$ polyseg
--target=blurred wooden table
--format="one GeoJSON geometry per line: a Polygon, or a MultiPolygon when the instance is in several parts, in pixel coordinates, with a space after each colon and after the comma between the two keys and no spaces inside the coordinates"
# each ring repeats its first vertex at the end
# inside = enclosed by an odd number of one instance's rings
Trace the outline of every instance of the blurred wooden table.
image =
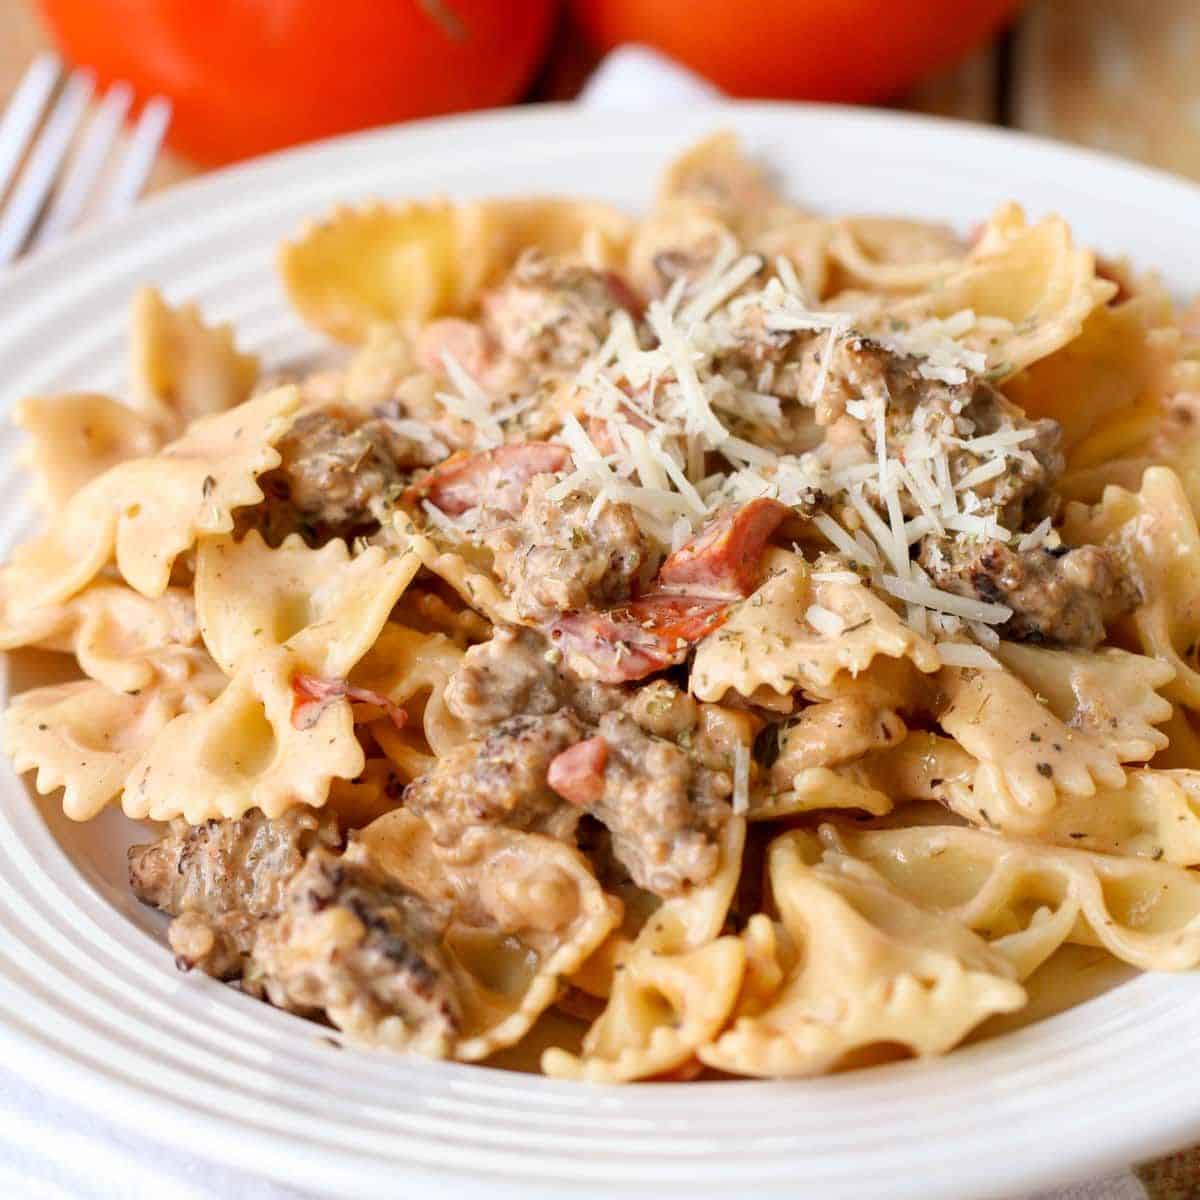
{"type": "MultiPolygon", "coordinates": [[[[922,84],[897,102],[902,107],[965,119],[1006,125],[1089,145],[1200,178],[1200,6],[1200,0],[1042,0],[1029,4],[1011,32],[951,72],[922,84]]],[[[35,14],[34,0],[0,0],[0,105],[6,99],[28,62],[48,42],[35,14]]],[[[587,59],[564,27],[537,86],[534,98],[569,99],[586,75],[587,59]]],[[[157,167],[150,186],[159,188],[196,172],[193,166],[167,153],[157,167]]]]}

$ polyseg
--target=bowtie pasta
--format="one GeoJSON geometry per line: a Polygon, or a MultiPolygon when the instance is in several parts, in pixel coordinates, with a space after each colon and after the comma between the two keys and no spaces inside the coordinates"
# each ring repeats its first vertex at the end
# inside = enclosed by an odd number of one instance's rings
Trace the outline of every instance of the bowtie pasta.
{"type": "Polygon", "coordinates": [[[144,289],[133,303],[129,395],[33,396],[15,408],[45,526],[0,569],[0,649],[62,656],[76,676],[15,695],[4,720],[3,748],[76,821],[115,805],[147,830],[128,858],[133,893],[166,914],[175,961],[369,1045],[596,1082],[817,1074],[949,1050],[1037,1010],[1083,948],[1139,970],[1186,970],[1200,963],[1200,320],[1130,268],[1077,245],[1066,222],[1004,206],[971,238],[915,220],[813,215],[784,198],[731,136],[716,135],[672,163],[644,220],[589,202],[540,198],[341,207],[282,248],[280,273],[297,312],[344,347],[313,371],[265,374],[228,329],[144,289]]]}

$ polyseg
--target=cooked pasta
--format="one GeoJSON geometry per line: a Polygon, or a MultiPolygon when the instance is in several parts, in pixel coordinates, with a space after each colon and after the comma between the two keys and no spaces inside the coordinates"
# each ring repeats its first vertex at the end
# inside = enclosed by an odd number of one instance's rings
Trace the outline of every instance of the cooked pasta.
{"type": "Polygon", "coordinates": [[[1200,966],[1200,532],[1200,345],[1155,280],[1099,263],[1062,221],[1003,206],[973,237],[903,218],[815,215],[791,203],[729,135],[716,135],[669,166],[651,213],[637,220],[595,202],[535,198],[341,207],[283,248],[280,273],[297,312],[348,349],[310,373],[267,380],[229,330],[146,289],[133,302],[131,394],[32,396],[16,408],[45,528],[0,567],[0,649],[59,654],[77,677],[13,696],[4,721],[3,748],[76,821],[115,805],[147,828],[128,860],[133,893],[166,914],[175,961],[372,1046],[468,1062],[511,1062],[538,1049],[546,1075],[593,1082],[823,1074],[903,1055],[935,1055],[1013,1019],[1086,952],[1147,971],[1200,966]]]}

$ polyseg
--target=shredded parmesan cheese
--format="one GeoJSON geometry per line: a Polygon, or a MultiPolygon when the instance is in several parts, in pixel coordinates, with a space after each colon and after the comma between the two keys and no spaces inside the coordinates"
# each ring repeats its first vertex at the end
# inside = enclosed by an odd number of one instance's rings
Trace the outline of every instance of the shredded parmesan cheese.
{"type": "Polygon", "coordinates": [[[436,397],[452,414],[473,426],[484,445],[499,445],[503,440],[503,432],[497,419],[491,409],[491,400],[483,389],[448,350],[443,348],[441,352],[441,360],[456,393],[438,392],[436,397]]]}
{"type": "Polygon", "coordinates": [[[902,579],[884,574],[881,581],[884,590],[899,599],[934,610],[989,624],[1003,623],[1013,614],[1008,606],[976,600],[950,593],[927,584],[902,579]]]}
{"type": "Polygon", "coordinates": [[[748,441],[731,435],[722,443],[721,450],[727,457],[732,456],[741,459],[748,464],[769,467],[774,466],[779,457],[773,452],[748,441]]]}
{"type": "Polygon", "coordinates": [[[688,344],[661,303],[652,301],[647,314],[647,321],[670,360],[686,409],[685,426],[689,432],[702,433],[714,447],[719,446],[729,434],[717,418],[700,383],[688,344]]]}
{"type": "Polygon", "coordinates": [[[975,326],[975,314],[969,310],[963,310],[943,320],[932,319],[907,330],[898,330],[879,339],[883,345],[897,353],[912,356],[920,360],[916,369],[922,377],[955,385],[965,384],[969,372],[977,374],[986,370],[987,362],[986,355],[968,349],[955,340],[969,332],[975,326]]]}
{"type": "Polygon", "coordinates": [[[982,645],[990,649],[998,647],[1000,640],[999,636],[993,628],[981,622],[973,621],[967,621],[967,627],[976,640],[982,645]]]}
{"type": "Polygon", "coordinates": [[[974,668],[986,670],[1002,670],[1002,664],[982,647],[965,642],[944,641],[937,644],[938,653],[944,665],[963,668],[974,668]]]}
{"type": "Polygon", "coordinates": [[[1018,430],[1005,430],[960,442],[961,447],[978,456],[987,455],[995,452],[1012,449],[1035,437],[1037,433],[1035,429],[1027,428],[1018,430]]]}
{"type": "Polygon", "coordinates": [[[826,514],[821,513],[813,517],[813,525],[840,551],[853,561],[868,568],[877,568],[881,565],[878,555],[873,552],[865,553],[865,548],[859,543],[835,520],[826,514]]]}
{"type": "Polygon", "coordinates": [[[789,294],[803,302],[805,298],[803,286],[796,273],[795,268],[790,259],[783,255],[778,255],[775,260],[775,267],[778,277],[789,294]]]}
{"type": "Polygon", "coordinates": [[[422,499],[421,506],[427,517],[432,524],[445,531],[460,532],[460,527],[445,513],[427,499],[422,499]]]}
{"type": "Polygon", "coordinates": [[[978,484],[989,481],[1004,473],[1008,466],[1003,458],[995,458],[983,463],[969,472],[959,480],[956,486],[957,491],[965,491],[973,488],[978,484]]]}
{"type": "Polygon", "coordinates": [[[750,749],[739,739],[734,745],[734,760],[732,806],[734,813],[740,815],[748,811],[749,803],[750,749]]]}
{"type": "Polygon", "coordinates": [[[814,604],[806,610],[805,618],[809,625],[820,634],[825,637],[832,638],[840,636],[845,630],[845,623],[841,617],[830,609],[814,604]]]}
{"type": "Polygon", "coordinates": [[[810,579],[815,582],[823,582],[847,585],[855,585],[861,582],[859,576],[850,571],[830,570],[819,570],[811,573],[810,579]]]}
{"type": "Polygon", "coordinates": [[[848,322],[840,321],[830,325],[819,363],[818,373],[813,388],[811,403],[814,409],[822,402],[835,348],[838,341],[848,328],[848,322]]]}
{"type": "Polygon", "coordinates": [[[683,309],[680,315],[682,322],[692,322],[702,320],[732,295],[745,283],[762,269],[763,259],[757,255],[746,255],[737,261],[719,276],[704,284],[699,292],[683,309]]]}
{"type": "Polygon", "coordinates": [[[907,540],[904,536],[902,524],[898,538],[890,527],[885,525],[872,506],[868,503],[860,489],[854,489],[847,494],[850,502],[878,547],[898,575],[906,577],[910,574],[907,540]]]}
{"type": "Polygon", "coordinates": [[[1053,530],[1051,518],[1046,517],[1032,530],[1025,534],[1018,540],[1016,548],[1020,552],[1026,552],[1034,549],[1043,548],[1054,549],[1061,545],[1061,539],[1057,532],[1053,530]]]}
{"type": "Polygon", "coordinates": [[[958,501],[951,480],[947,455],[943,452],[934,458],[935,476],[941,498],[941,514],[943,518],[952,518],[958,514],[958,501]]]}

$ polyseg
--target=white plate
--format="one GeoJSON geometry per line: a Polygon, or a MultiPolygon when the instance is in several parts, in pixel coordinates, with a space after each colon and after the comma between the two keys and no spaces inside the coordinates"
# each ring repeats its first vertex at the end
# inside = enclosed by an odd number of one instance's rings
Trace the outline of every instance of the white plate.
{"type": "MultiPolygon", "coordinates": [[[[136,829],[114,812],[87,826],[73,826],[4,768],[0,774],[0,1061],[50,1089],[159,1140],[306,1188],[375,1196],[763,1196],[868,1198],[1002,1196],[1112,1169],[1200,1136],[1200,1091],[1191,1068],[1200,1049],[1200,976],[1145,976],[1037,1026],[933,1060],[810,1081],[592,1087],[333,1048],[316,1027],[173,967],[158,921],[134,902],[125,883],[123,849],[136,829]]],[[[1006,197],[1067,215],[1083,239],[1161,271],[1180,292],[1200,285],[1195,255],[1200,190],[1175,180],[1091,154],[1007,134],[889,114],[799,106],[751,105],[632,117],[551,107],[430,123],[341,140],[236,169],[181,187],[106,230],[86,235],[18,270],[0,286],[0,399],[64,388],[121,388],[127,300],[139,282],[159,282],[173,299],[197,299],[211,316],[236,321],[243,342],[279,361],[314,345],[287,310],[272,270],[275,243],[334,202],[372,196],[570,191],[644,208],[663,162],[695,137],[732,125],[781,172],[791,193],[823,211],[889,211],[948,219],[967,229],[1006,197]]],[[[0,444],[0,549],[28,523],[8,434],[0,444]]]]}

